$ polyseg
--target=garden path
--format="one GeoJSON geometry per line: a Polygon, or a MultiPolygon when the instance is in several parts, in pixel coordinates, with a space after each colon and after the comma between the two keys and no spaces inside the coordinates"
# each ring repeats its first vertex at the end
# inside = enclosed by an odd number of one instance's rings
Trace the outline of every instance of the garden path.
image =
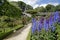
{"type": "Polygon", "coordinates": [[[30,23],[27,25],[25,25],[27,26],[13,33],[6,38],[2,40],[26,40],[27,37],[30,30],[32,24],[30,23]]]}

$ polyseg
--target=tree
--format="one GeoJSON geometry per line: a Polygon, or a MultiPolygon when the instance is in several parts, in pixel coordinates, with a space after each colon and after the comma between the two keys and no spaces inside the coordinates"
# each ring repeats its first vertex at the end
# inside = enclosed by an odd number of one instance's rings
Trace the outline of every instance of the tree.
{"type": "Polygon", "coordinates": [[[20,1],[19,0],[18,5],[22,10],[23,12],[25,10],[26,4],[24,2],[20,1]]]}
{"type": "Polygon", "coordinates": [[[25,3],[21,1],[20,2],[19,0],[18,5],[22,10],[24,13],[25,10],[29,10],[33,9],[33,7],[29,5],[28,5],[25,3]]]}
{"type": "Polygon", "coordinates": [[[4,16],[5,15],[11,17],[20,17],[22,13],[21,10],[12,5],[8,2],[6,1],[0,8],[0,16],[4,16]]]}
{"type": "Polygon", "coordinates": [[[50,4],[49,4],[46,6],[46,10],[47,12],[51,12],[55,11],[55,6],[54,6],[50,4]]]}
{"type": "Polygon", "coordinates": [[[32,6],[28,5],[26,5],[26,10],[32,10],[34,8],[32,6]]]}
{"type": "Polygon", "coordinates": [[[46,10],[42,5],[41,7],[37,7],[35,10],[39,12],[46,12],[46,10]]]}
{"type": "Polygon", "coordinates": [[[56,7],[56,11],[60,11],[60,5],[57,5],[56,7]]]}

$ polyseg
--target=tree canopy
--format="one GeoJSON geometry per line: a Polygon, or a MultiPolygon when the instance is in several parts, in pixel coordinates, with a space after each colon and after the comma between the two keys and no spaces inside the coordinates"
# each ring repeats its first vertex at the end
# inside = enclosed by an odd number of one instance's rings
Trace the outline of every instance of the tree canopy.
{"type": "Polygon", "coordinates": [[[60,5],[57,5],[56,8],[57,11],[60,11],[60,5]]]}
{"type": "Polygon", "coordinates": [[[46,7],[46,11],[49,12],[54,12],[55,10],[55,6],[50,4],[49,3],[46,7]]]}
{"type": "Polygon", "coordinates": [[[46,7],[40,6],[42,7],[38,7],[32,10],[27,10],[26,12],[31,14],[35,14],[39,12],[51,12],[60,11],[60,5],[55,6],[50,4],[49,3],[46,7]]]}
{"type": "Polygon", "coordinates": [[[6,1],[5,3],[1,5],[0,10],[0,16],[7,15],[5,16],[14,17],[20,17],[22,13],[21,10],[12,5],[8,2],[6,1]]]}
{"type": "Polygon", "coordinates": [[[22,11],[29,10],[33,9],[33,7],[29,5],[28,5],[25,3],[21,1],[20,2],[19,0],[18,5],[22,10],[22,11]]]}

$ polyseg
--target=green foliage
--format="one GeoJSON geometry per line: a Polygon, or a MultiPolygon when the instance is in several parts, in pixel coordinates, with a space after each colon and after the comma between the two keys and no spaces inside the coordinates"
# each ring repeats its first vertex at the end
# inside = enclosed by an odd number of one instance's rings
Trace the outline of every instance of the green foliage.
{"type": "Polygon", "coordinates": [[[57,11],[60,11],[60,5],[57,5],[56,8],[57,11]]]}
{"type": "Polygon", "coordinates": [[[0,16],[7,15],[5,16],[14,17],[20,17],[22,13],[20,9],[19,9],[7,2],[5,2],[0,8],[0,16]],[[16,11],[17,11],[17,12],[16,13],[16,11]]]}
{"type": "Polygon", "coordinates": [[[50,4],[49,3],[46,7],[40,6],[42,7],[38,7],[33,10],[36,10],[38,12],[51,12],[60,11],[60,5],[55,6],[50,4]]]}
{"type": "Polygon", "coordinates": [[[25,10],[29,10],[34,8],[33,7],[29,5],[28,5],[25,3],[21,1],[20,2],[19,0],[18,5],[24,13],[25,10]]]}
{"type": "Polygon", "coordinates": [[[38,12],[35,10],[28,10],[25,12],[32,14],[36,14],[38,12]]]}
{"type": "Polygon", "coordinates": [[[33,7],[29,5],[26,5],[26,10],[33,10],[33,7]]]}
{"type": "Polygon", "coordinates": [[[60,40],[60,24],[56,24],[57,27],[56,27],[57,39],[58,40],[60,40]]]}
{"type": "Polygon", "coordinates": [[[10,31],[0,33],[0,40],[1,40],[6,37],[13,32],[12,30],[8,29],[10,31]]]}
{"type": "Polygon", "coordinates": [[[31,40],[60,40],[60,23],[58,22],[55,24],[54,25],[56,26],[56,30],[54,32],[49,29],[49,31],[45,31],[43,28],[40,32],[36,31],[34,31],[36,32],[32,34],[31,32],[30,39],[31,40]]]}
{"type": "Polygon", "coordinates": [[[31,36],[31,28],[30,30],[26,39],[26,40],[30,40],[31,36]]]}
{"type": "Polygon", "coordinates": [[[38,7],[34,9],[38,12],[46,12],[46,9],[42,6],[43,7],[38,7]]]}
{"type": "Polygon", "coordinates": [[[55,36],[55,32],[50,31],[52,30],[46,31],[43,29],[39,32],[36,31],[33,35],[32,33],[30,40],[56,40],[55,36]]]}
{"type": "Polygon", "coordinates": [[[20,1],[19,0],[18,5],[22,10],[23,12],[25,10],[26,4],[24,2],[20,1]]]}
{"type": "Polygon", "coordinates": [[[54,6],[50,4],[49,3],[46,7],[47,12],[54,12],[55,10],[55,6],[54,6]]]}
{"type": "Polygon", "coordinates": [[[0,32],[0,40],[1,40],[9,35],[15,30],[17,30],[23,27],[22,23],[21,25],[19,25],[13,28],[7,28],[6,27],[5,32],[0,32]]]}
{"type": "Polygon", "coordinates": [[[1,18],[0,16],[0,27],[4,28],[5,26],[5,28],[8,27],[14,27],[22,23],[20,22],[21,20],[22,19],[18,19],[6,16],[2,16],[1,18]]]}
{"type": "Polygon", "coordinates": [[[17,30],[23,27],[23,25],[19,22],[22,20],[14,18],[6,16],[0,16],[0,40],[1,40],[10,34],[15,30],[17,30]]]}

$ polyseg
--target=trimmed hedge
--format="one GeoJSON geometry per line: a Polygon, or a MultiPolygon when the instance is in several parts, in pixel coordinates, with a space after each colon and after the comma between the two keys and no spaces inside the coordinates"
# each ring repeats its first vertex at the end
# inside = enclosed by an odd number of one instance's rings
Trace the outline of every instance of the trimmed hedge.
{"type": "Polygon", "coordinates": [[[14,28],[14,29],[13,31],[12,29],[9,31],[4,33],[0,33],[0,40],[4,40],[2,39],[4,38],[11,34],[11,32],[12,34],[15,29],[16,30],[18,30],[22,28],[24,26],[22,25],[20,26],[19,24],[18,26],[14,28]]]}
{"type": "Polygon", "coordinates": [[[25,26],[21,25],[21,26],[19,25],[17,26],[13,29],[18,30],[23,27],[25,26]]]}
{"type": "Polygon", "coordinates": [[[1,40],[6,37],[14,31],[12,30],[8,31],[10,32],[2,33],[0,36],[0,40],[1,40]]]}

